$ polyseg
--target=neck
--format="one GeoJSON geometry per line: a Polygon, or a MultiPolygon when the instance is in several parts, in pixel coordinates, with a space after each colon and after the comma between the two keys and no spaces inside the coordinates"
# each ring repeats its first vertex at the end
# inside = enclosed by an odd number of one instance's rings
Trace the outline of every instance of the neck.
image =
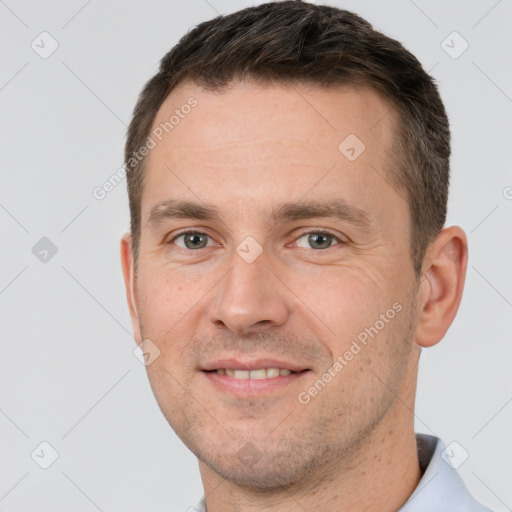
{"type": "Polygon", "coordinates": [[[302,482],[294,486],[263,493],[240,487],[222,478],[200,461],[200,470],[206,498],[207,512],[258,512],[262,510],[270,512],[302,512],[306,510],[321,510],[325,512],[356,512],[374,511],[377,507],[380,512],[396,512],[409,498],[421,479],[414,428],[413,410],[416,379],[406,378],[397,398],[388,413],[369,435],[345,457],[322,469],[321,474],[309,475],[306,483],[302,482]]]}

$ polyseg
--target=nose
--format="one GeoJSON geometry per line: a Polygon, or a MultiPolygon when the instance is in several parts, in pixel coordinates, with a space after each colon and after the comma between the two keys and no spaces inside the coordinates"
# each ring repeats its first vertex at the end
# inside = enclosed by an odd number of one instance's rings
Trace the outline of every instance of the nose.
{"type": "Polygon", "coordinates": [[[263,251],[253,262],[246,262],[235,250],[230,261],[231,269],[213,290],[215,294],[209,308],[208,314],[209,320],[217,327],[230,329],[235,335],[241,335],[282,326],[286,323],[291,310],[291,305],[288,301],[290,293],[286,293],[287,288],[278,276],[276,271],[271,268],[269,260],[263,251]]]}

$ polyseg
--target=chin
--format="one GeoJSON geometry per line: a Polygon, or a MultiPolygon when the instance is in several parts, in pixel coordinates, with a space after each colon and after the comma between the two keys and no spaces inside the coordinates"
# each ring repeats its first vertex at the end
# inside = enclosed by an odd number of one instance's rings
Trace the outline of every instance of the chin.
{"type": "Polygon", "coordinates": [[[302,472],[296,468],[291,468],[288,463],[285,467],[266,461],[261,460],[253,466],[243,466],[237,459],[225,460],[220,464],[213,464],[203,460],[212,470],[223,478],[240,487],[266,493],[293,486],[303,480],[302,472]]]}
{"type": "Polygon", "coordinates": [[[225,446],[211,446],[198,448],[193,446],[188,446],[198,458],[212,470],[223,478],[240,487],[257,492],[272,492],[311,482],[312,475],[329,460],[329,453],[318,452],[314,454],[299,442],[286,446],[281,442],[279,447],[266,443],[265,452],[261,452],[248,440],[238,451],[233,448],[235,443],[225,446]]]}

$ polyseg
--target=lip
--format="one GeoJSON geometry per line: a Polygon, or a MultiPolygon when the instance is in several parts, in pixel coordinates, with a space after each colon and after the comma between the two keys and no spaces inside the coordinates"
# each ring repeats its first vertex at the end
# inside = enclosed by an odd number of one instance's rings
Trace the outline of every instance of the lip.
{"type": "Polygon", "coordinates": [[[222,392],[227,393],[238,398],[263,397],[283,389],[296,383],[307,375],[311,373],[311,369],[297,362],[284,360],[276,358],[244,358],[239,356],[237,357],[225,357],[214,360],[203,365],[201,372],[215,388],[222,392]],[[261,379],[239,379],[225,375],[218,374],[215,370],[219,369],[244,370],[249,371],[263,368],[272,368],[287,369],[293,372],[288,375],[280,375],[276,377],[261,379]]]}
{"type": "Polygon", "coordinates": [[[260,358],[256,359],[242,358],[222,358],[207,363],[200,369],[204,371],[211,371],[219,369],[246,370],[255,370],[265,368],[272,368],[287,369],[293,372],[302,372],[310,369],[298,363],[271,358],[260,358]]]}
{"type": "MultiPolygon", "coordinates": [[[[213,386],[222,392],[230,394],[238,398],[250,398],[267,396],[272,393],[298,382],[303,379],[305,375],[309,375],[311,371],[306,369],[292,374],[263,379],[239,379],[225,375],[221,375],[213,371],[203,371],[201,372],[213,386]]],[[[237,369],[258,369],[256,368],[242,368],[238,365],[237,369]]]]}

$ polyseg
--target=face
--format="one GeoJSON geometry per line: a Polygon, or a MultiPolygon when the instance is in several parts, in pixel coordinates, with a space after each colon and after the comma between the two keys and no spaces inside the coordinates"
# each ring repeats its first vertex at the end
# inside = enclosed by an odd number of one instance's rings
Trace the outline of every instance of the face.
{"type": "Polygon", "coordinates": [[[346,455],[362,443],[394,409],[396,393],[409,384],[416,317],[415,279],[409,248],[409,209],[403,193],[389,185],[386,169],[395,120],[387,103],[370,90],[346,88],[325,90],[237,83],[221,93],[208,93],[188,82],[172,92],[160,109],[154,127],[166,122],[178,110],[182,114],[147,156],[141,211],[142,218],[137,275],[133,279],[133,319],[137,342],[144,339],[158,356],[146,367],[151,386],[164,416],[186,445],[214,472],[239,484],[265,489],[298,481],[312,471],[347,459],[346,455]],[[192,98],[197,102],[193,108],[183,108],[192,98]]]}

